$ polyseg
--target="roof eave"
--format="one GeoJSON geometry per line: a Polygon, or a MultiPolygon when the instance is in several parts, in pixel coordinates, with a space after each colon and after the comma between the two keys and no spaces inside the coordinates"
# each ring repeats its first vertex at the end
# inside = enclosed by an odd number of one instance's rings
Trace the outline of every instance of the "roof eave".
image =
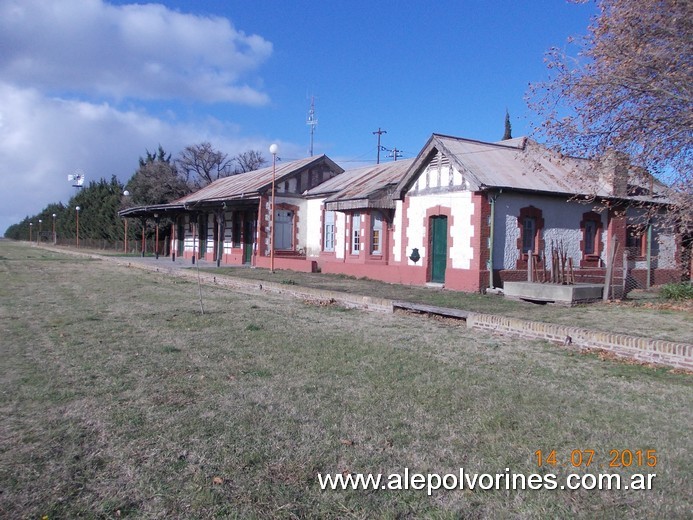
{"type": "Polygon", "coordinates": [[[658,201],[653,199],[646,199],[631,197],[620,197],[602,194],[593,194],[555,191],[513,187],[507,186],[490,186],[482,185],[479,191],[496,192],[508,192],[534,194],[539,195],[570,198],[579,197],[584,197],[591,200],[599,200],[626,203],[650,204],[666,206],[672,204],[665,200],[658,201]]]}
{"type": "Polygon", "coordinates": [[[395,209],[396,205],[395,201],[391,199],[380,199],[374,200],[363,198],[353,199],[341,200],[329,202],[325,202],[325,209],[329,211],[338,211],[368,209],[395,209]]]}

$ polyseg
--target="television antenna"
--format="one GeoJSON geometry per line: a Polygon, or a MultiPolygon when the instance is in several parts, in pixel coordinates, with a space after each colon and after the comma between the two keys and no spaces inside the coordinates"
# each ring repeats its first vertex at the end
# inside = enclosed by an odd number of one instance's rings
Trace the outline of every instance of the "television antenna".
{"type": "Polygon", "coordinates": [[[312,157],[313,155],[313,147],[315,127],[316,127],[318,123],[317,119],[315,115],[314,96],[311,96],[311,103],[306,124],[310,126],[310,143],[309,156],[312,157]]]}

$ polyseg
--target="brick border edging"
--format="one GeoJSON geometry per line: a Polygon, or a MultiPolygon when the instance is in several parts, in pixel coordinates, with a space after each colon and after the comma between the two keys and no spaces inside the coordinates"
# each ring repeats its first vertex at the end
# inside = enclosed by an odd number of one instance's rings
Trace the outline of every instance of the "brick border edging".
{"type": "Polygon", "coordinates": [[[470,312],[467,318],[467,327],[511,334],[530,339],[541,339],[584,349],[591,348],[598,348],[612,353],[619,357],[625,357],[648,363],[660,364],[693,371],[693,344],[679,343],[663,340],[598,331],[549,323],[532,321],[509,317],[470,312]]]}
{"type": "Polygon", "coordinates": [[[151,265],[119,259],[107,258],[118,264],[150,271],[164,273],[197,282],[198,277],[206,285],[227,287],[250,293],[265,291],[277,294],[283,294],[318,302],[331,302],[338,303],[346,307],[355,308],[379,312],[393,313],[393,301],[386,299],[328,290],[318,289],[269,281],[251,280],[224,275],[218,276],[208,272],[199,272],[193,268],[181,269],[161,266],[151,265]]]}
{"type": "MultiPolygon", "coordinates": [[[[644,362],[669,366],[693,371],[693,344],[679,343],[663,340],[599,331],[544,322],[539,322],[503,316],[469,312],[466,321],[467,328],[484,330],[509,334],[530,339],[541,339],[583,349],[597,348],[610,352],[619,357],[633,359],[644,362]]],[[[357,295],[335,291],[288,285],[275,282],[252,281],[226,276],[217,277],[209,273],[199,273],[204,283],[243,290],[264,291],[317,301],[333,301],[349,307],[381,312],[393,312],[394,300],[357,295]]],[[[179,270],[164,267],[168,273],[192,279],[198,278],[196,272],[191,269],[179,270]]],[[[151,270],[160,271],[159,267],[134,263],[135,266],[151,270]]]]}
{"type": "MultiPolygon", "coordinates": [[[[610,352],[618,357],[634,359],[639,361],[689,370],[693,371],[693,344],[673,342],[669,341],[579,328],[545,322],[539,322],[497,315],[469,312],[466,321],[467,328],[477,329],[508,334],[530,339],[539,339],[585,349],[596,348],[610,352]]],[[[123,258],[58,249],[53,249],[57,252],[65,252],[113,262],[128,267],[134,267],[154,272],[160,272],[194,281],[198,278],[207,285],[223,286],[249,292],[264,291],[318,301],[333,301],[348,307],[380,312],[394,313],[394,301],[382,298],[357,295],[343,292],[288,285],[275,282],[242,279],[224,275],[217,278],[215,274],[195,270],[190,268],[184,269],[145,264],[123,258]]]]}

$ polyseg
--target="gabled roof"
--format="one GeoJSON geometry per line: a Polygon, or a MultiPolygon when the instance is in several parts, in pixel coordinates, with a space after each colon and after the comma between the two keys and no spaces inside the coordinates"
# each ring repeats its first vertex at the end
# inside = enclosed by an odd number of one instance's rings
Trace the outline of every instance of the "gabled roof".
{"type": "Polygon", "coordinates": [[[575,193],[574,184],[567,179],[568,170],[574,168],[584,168],[580,160],[566,159],[561,164],[531,149],[539,146],[525,138],[517,138],[506,141],[491,143],[436,134],[433,134],[417,157],[414,164],[397,187],[398,198],[403,198],[431,159],[439,152],[449,159],[452,166],[461,173],[473,192],[490,188],[504,188],[522,190],[567,193],[575,193]]]}
{"type": "MultiPolygon", "coordinates": [[[[524,137],[491,143],[437,134],[432,134],[410,169],[398,185],[394,196],[399,199],[403,198],[436,154],[440,152],[449,159],[451,164],[463,177],[472,191],[499,189],[567,195],[595,195],[601,197],[614,197],[613,186],[604,176],[600,165],[596,162],[574,157],[561,156],[536,142],[524,137]]],[[[658,191],[662,191],[663,186],[657,182],[658,191]]]]}
{"type": "MultiPolygon", "coordinates": [[[[167,204],[163,204],[128,208],[119,212],[119,216],[140,217],[145,217],[155,212],[173,213],[181,212],[205,205],[214,206],[226,201],[255,199],[271,189],[273,170],[273,165],[258,170],[230,176],[215,181],[199,190],[167,204]]],[[[345,171],[325,155],[321,155],[288,162],[277,162],[274,168],[275,182],[277,184],[304,171],[321,166],[340,174],[345,171]]]]}
{"type": "MultiPolygon", "coordinates": [[[[271,188],[273,169],[273,165],[261,169],[220,179],[199,190],[173,202],[172,204],[183,204],[187,206],[202,202],[210,202],[257,197],[271,188]]],[[[294,175],[323,163],[334,171],[341,172],[345,171],[325,155],[321,155],[288,162],[277,162],[275,168],[275,182],[279,183],[294,175]]]]}
{"type": "Polygon", "coordinates": [[[370,208],[394,208],[395,204],[392,195],[393,190],[413,163],[414,159],[407,159],[349,170],[341,175],[331,179],[310,191],[307,195],[320,196],[330,195],[325,199],[326,210],[336,210],[370,208]]]}

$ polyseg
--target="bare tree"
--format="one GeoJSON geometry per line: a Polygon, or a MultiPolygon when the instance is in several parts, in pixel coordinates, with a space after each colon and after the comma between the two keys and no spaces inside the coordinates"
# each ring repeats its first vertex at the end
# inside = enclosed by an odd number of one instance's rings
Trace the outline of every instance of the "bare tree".
{"type": "Polygon", "coordinates": [[[176,166],[183,177],[193,190],[199,189],[221,178],[256,170],[262,167],[267,161],[258,150],[253,150],[240,153],[236,156],[229,159],[227,154],[214,149],[208,141],[195,145],[187,146],[180,154],[176,162],[176,166]]]}
{"type": "Polygon", "coordinates": [[[228,159],[226,154],[213,148],[210,142],[204,142],[199,144],[187,146],[180,154],[176,161],[178,169],[193,190],[199,189],[219,179],[227,176],[232,173],[230,170],[232,161],[228,159]]]}
{"type": "MultiPolygon", "coordinates": [[[[534,132],[543,140],[566,154],[592,158],[602,157],[611,150],[627,154],[635,165],[648,170],[676,190],[678,226],[690,229],[693,200],[692,176],[693,106],[691,95],[693,84],[693,3],[689,0],[597,0],[598,13],[593,19],[586,36],[570,40],[572,53],[555,47],[548,52],[546,61],[550,76],[547,81],[530,85],[527,102],[542,120],[534,132]]],[[[588,0],[571,0],[575,3],[584,3],[588,0]]]]}
{"type": "Polygon", "coordinates": [[[257,150],[249,150],[249,151],[240,153],[234,157],[233,161],[235,164],[235,174],[253,171],[259,169],[269,162],[263,157],[261,152],[257,150]]]}

